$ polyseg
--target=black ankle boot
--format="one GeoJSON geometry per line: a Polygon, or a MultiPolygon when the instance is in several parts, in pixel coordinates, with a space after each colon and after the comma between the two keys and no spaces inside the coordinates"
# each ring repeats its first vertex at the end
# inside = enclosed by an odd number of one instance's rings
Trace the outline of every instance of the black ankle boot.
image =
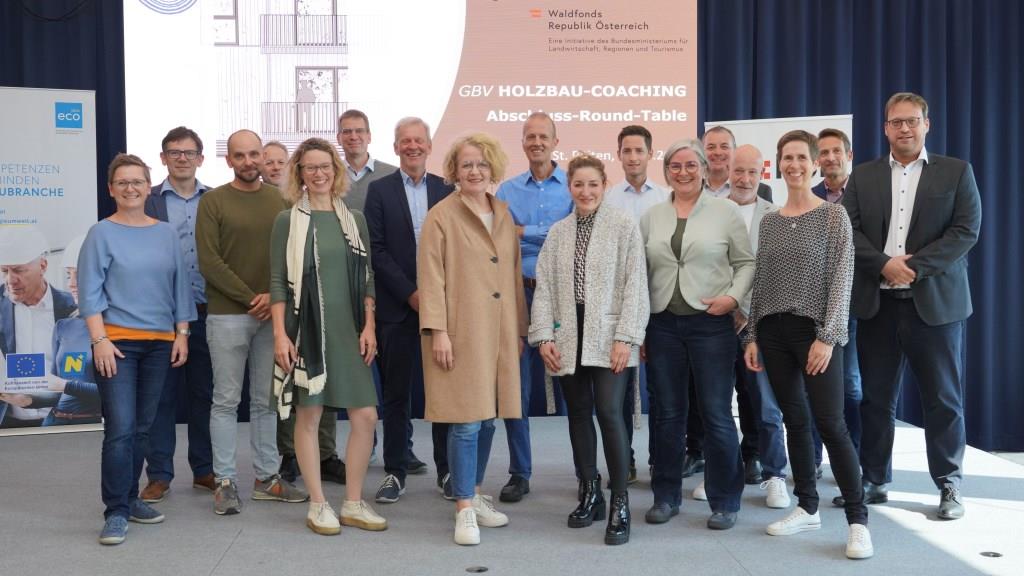
{"type": "Polygon", "coordinates": [[[579,488],[579,506],[568,516],[568,526],[572,528],[578,528],[590,526],[595,521],[603,520],[605,512],[604,508],[605,502],[600,485],[600,476],[595,480],[581,480],[579,488]]]}
{"type": "Polygon", "coordinates": [[[630,514],[628,492],[612,493],[608,522],[605,537],[605,543],[609,545],[617,545],[626,543],[629,539],[630,529],[630,514]]]}

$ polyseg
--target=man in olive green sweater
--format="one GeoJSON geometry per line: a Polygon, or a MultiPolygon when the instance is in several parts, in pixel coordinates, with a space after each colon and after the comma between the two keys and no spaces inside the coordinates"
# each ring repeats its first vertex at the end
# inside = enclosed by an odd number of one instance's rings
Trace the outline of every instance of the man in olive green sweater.
{"type": "Polygon", "coordinates": [[[258,168],[263,159],[261,139],[250,130],[241,130],[228,137],[227,162],[234,172],[233,181],[206,193],[198,206],[196,227],[198,262],[206,283],[208,303],[207,333],[213,369],[214,385],[210,424],[216,485],[214,511],[220,515],[240,513],[241,508],[236,479],[237,408],[241,398],[246,362],[249,366],[250,396],[250,440],[256,479],[252,496],[253,500],[305,501],[309,495],[278,477],[280,458],[276,444],[277,415],[271,392],[273,375],[274,345],[269,306],[269,241],[274,218],[287,207],[278,190],[260,181],[258,168]]]}

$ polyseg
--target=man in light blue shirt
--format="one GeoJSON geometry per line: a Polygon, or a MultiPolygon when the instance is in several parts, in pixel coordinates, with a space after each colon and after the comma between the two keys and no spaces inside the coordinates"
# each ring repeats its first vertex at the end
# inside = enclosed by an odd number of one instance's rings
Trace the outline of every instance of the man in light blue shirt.
{"type": "Polygon", "coordinates": [[[188,362],[183,367],[169,369],[156,417],[150,431],[150,447],[146,456],[148,484],[139,497],[150,504],[163,501],[174,475],[173,461],[176,444],[175,428],[179,388],[186,388],[189,447],[188,458],[193,474],[193,486],[213,491],[214,487],[211,440],[209,426],[213,384],[212,368],[206,336],[206,308],[205,281],[199,269],[195,235],[197,211],[201,197],[209,188],[196,179],[197,169],[203,165],[203,144],[199,136],[191,129],[182,126],[170,130],[162,142],[161,160],[168,170],[168,176],[162,183],[153,187],[146,203],[146,213],[152,217],[167,222],[175,229],[189,275],[189,280],[198,318],[190,323],[188,362]]]}
{"type": "Polygon", "coordinates": [[[647,171],[649,162],[653,158],[652,136],[647,128],[637,125],[623,127],[618,136],[618,148],[617,155],[622,166],[625,177],[623,181],[610,187],[606,194],[605,201],[608,205],[615,206],[627,212],[638,222],[645,212],[654,205],[667,201],[669,195],[667,189],[653,183],[648,177],[647,171]]]}
{"type": "MultiPolygon", "coordinates": [[[[551,225],[570,214],[573,205],[565,172],[551,159],[558,142],[555,125],[550,116],[543,112],[535,112],[528,117],[523,128],[522,146],[530,165],[529,170],[502,183],[497,192],[497,197],[508,203],[515,222],[521,245],[523,279],[528,306],[532,304],[533,292],[536,285],[535,273],[536,261],[551,225]]],[[[510,456],[510,479],[501,491],[500,500],[504,502],[518,502],[528,492],[532,466],[528,418],[532,385],[536,382],[543,386],[544,368],[536,349],[526,347],[520,362],[523,415],[521,419],[505,420],[510,456]]]]}
{"type": "MultiPolygon", "coordinates": [[[[653,139],[649,130],[640,125],[631,125],[623,128],[618,135],[618,147],[617,156],[622,166],[625,177],[623,181],[609,188],[605,197],[605,203],[619,208],[630,214],[636,222],[653,206],[667,201],[669,197],[668,190],[653,183],[648,177],[648,165],[653,156],[653,139]]],[[[637,478],[635,455],[632,450],[633,432],[634,428],[632,418],[635,407],[633,387],[629,386],[626,391],[626,397],[623,406],[623,414],[631,448],[629,473],[627,479],[629,483],[635,482],[637,478]]],[[[653,410],[649,410],[649,446],[653,447],[654,443],[653,410]]],[[[646,385],[645,371],[642,365],[637,367],[635,376],[646,385]]],[[[648,404],[654,403],[654,397],[648,389],[648,404]]],[[[649,456],[648,464],[653,467],[653,457],[649,456]]],[[[653,455],[653,448],[648,453],[653,455]]]]}

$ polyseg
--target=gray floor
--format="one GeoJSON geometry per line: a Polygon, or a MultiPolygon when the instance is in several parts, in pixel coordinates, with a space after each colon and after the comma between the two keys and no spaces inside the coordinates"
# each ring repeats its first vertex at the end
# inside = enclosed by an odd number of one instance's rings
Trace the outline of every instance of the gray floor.
{"type": "MultiPolygon", "coordinates": [[[[374,506],[391,524],[385,533],[372,533],[346,528],[339,537],[314,536],[303,524],[307,505],[245,501],[242,515],[221,518],[212,513],[212,495],[192,489],[183,449],[176,463],[179,474],[166,501],[157,507],[167,515],[167,522],[154,526],[131,525],[127,542],[117,547],[102,547],[95,542],[102,521],[99,488],[100,432],[88,432],[0,438],[0,575],[70,574],[221,575],[250,574],[460,574],[473,567],[485,566],[490,574],[712,574],[716,575],[841,574],[996,574],[1024,574],[1024,540],[1019,533],[1024,520],[1024,467],[979,451],[969,450],[965,467],[970,473],[964,488],[969,513],[961,522],[940,522],[933,517],[937,495],[925,470],[922,431],[908,427],[898,429],[892,502],[872,508],[870,525],[876,548],[876,558],[854,562],[843,557],[846,529],[841,509],[822,506],[823,529],[781,539],[764,535],[764,526],[787,512],[766,509],[758,486],[747,486],[738,526],[725,533],[705,529],[707,504],[687,499],[681,515],[662,527],[643,524],[642,517],[651,500],[646,469],[631,490],[634,530],[629,544],[613,548],[602,544],[603,526],[574,530],[565,527],[566,514],[574,507],[575,485],[564,418],[533,418],[534,471],[531,494],[520,504],[498,504],[512,519],[508,528],[484,529],[482,545],[466,549],[452,544],[453,506],[439,497],[432,474],[410,477],[408,491],[397,504],[374,506]],[[988,551],[1002,553],[1000,559],[981,556],[988,551]]],[[[508,459],[503,430],[500,425],[484,491],[496,495],[506,478],[508,459]]],[[[247,497],[252,480],[246,425],[241,425],[240,483],[247,497]]],[[[422,458],[430,455],[429,426],[416,423],[416,448],[422,458]]],[[[372,466],[364,494],[370,499],[384,471],[379,464],[372,466]]],[[[819,486],[824,501],[837,493],[828,471],[819,486]]],[[[646,428],[635,441],[640,462],[646,461],[646,428]]],[[[329,484],[328,496],[337,507],[344,491],[341,485],[329,484]]],[[[179,425],[179,446],[185,446],[185,428],[179,425]]],[[[687,496],[698,479],[688,479],[684,486],[687,496]]]]}

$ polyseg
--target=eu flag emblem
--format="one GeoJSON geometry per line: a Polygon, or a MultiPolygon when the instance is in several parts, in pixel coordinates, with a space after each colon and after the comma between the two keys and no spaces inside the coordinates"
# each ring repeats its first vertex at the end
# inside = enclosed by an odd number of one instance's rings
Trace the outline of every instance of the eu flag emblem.
{"type": "Polygon", "coordinates": [[[6,376],[8,379],[17,378],[41,378],[45,376],[45,356],[42,352],[32,354],[9,354],[6,356],[7,364],[7,372],[6,376]]]}

